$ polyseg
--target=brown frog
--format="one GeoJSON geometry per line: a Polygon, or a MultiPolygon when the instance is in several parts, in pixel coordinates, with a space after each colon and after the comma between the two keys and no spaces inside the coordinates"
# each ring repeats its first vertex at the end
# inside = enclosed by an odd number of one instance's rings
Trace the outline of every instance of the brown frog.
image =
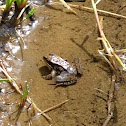
{"type": "Polygon", "coordinates": [[[56,84],[54,85],[59,86],[67,86],[73,84],[75,84],[77,81],[77,77],[82,75],[83,74],[82,69],[80,64],[80,60],[78,59],[74,59],[72,63],[71,64],[65,60],[58,56],[52,53],[47,57],[45,55],[43,58],[44,60],[51,69],[52,70],[51,73],[46,76],[43,76],[43,78],[47,80],[51,79],[56,76],[56,84]]]}

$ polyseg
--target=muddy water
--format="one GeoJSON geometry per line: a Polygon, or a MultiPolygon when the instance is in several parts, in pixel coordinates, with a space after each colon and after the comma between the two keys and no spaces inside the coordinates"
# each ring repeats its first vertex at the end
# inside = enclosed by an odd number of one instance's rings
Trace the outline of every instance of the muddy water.
{"type": "MultiPolygon", "coordinates": [[[[38,107],[42,110],[44,110],[61,102],[67,99],[70,99],[66,104],[52,111],[47,113],[53,120],[53,126],[101,126],[105,120],[107,115],[106,103],[107,95],[97,92],[95,88],[98,88],[102,90],[107,93],[110,87],[111,79],[111,74],[110,69],[108,65],[99,55],[97,51],[99,49],[101,49],[101,45],[97,40],[98,34],[95,17],[93,13],[75,9],[78,15],[77,16],[67,12],[62,6],[51,6],[51,7],[47,6],[40,8],[36,13],[36,17],[44,17],[44,20],[26,37],[24,37],[28,49],[23,50],[23,64],[24,64],[21,68],[21,72],[17,74],[17,78],[19,77],[18,83],[20,82],[24,85],[25,80],[29,81],[31,78],[33,82],[31,86],[30,95],[38,107]],[[80,58],[82,63],[84,73],[82,77],[78,79],[77,84],[71,86],[65,87],[59,87],[55,89],[53,85],[48,85],[54,83],[55,83],[55,78],[52,80],[44,80],[41,75],[49,73],[49,71],[45,66],[46,65],[42,58],[52,52],[66,59],[70,62],[74,58],[80,58]]],[[[103,25],[105,34],[108,39],[114,48],[121,49],[126,47],[125,32],[126,34],[125,24],[126,26],[125,19],[114,18],[110,16],[104,16],[103,25]]],[[[125,85],[119,85],[119,89],[117,91],[117,97],[114,109],[114,118],[110,121],[109,125],[120,126],[125,126],[126,108],[125,110],[126,98],[126,90],[125,85]]],[[[108,1],[101,1],[97,8],[113,12],[117,12],[118,8],[125,5],[125,0],[112,0],[108,1]]],[[[48,126],[47,122],[42,116],[37,119],[32,121],[33,126],[48,126]]],[[[26,121],[30,115],[27,116],[24,110],[19,119],[19,121],[23,126],[25,125],[24,121],[26,121]]],[[[72,3],[74,4],[83,5],[91,7],[91,2],[88,0],[83,3],[72,3]]],[[[15,103],[20,101],[19,98],[21,97],[14,93],[13,98],[15,103]]],[[[119,12],[123,15],[126,15],[126,8],[125,8],[119,12]]]]}

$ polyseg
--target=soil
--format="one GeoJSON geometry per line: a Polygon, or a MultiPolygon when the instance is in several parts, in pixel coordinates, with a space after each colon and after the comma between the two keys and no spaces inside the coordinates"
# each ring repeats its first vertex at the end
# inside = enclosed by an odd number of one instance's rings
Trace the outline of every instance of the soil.
{"type": "MultiPolygon", "coordinates": [[[[30,95],[38,107],[42,110],[46,109],[68,99],[69,101],[60,107],[47,113],[47,115],[51,117],[53,121],[53,126],[101,126],[107,118],[107,96],[108,95],[104,94],[109,92],[111,81],[111,70],[109,66],[106,62],[99,54],[97,50],[102,48],[100,43],[97,39],[99,35],[95,17],[94,13],[78,9],[72,8],[77,12],[77,16],[69,12],[63,7],[60,5],[54,5],[50,6],[46,6],[39,8],[35,14],[37,18],[40,17],[44,17],[44,20],[39,24],[37,28],[33,31],[26,37],[24,39],[28,45],[28,49],[23,51],[23,56],[24,64],[21,71],[20,75],[21,83],[24,83],[25,80],[29,81],[31,78],[33,81],[30,89],[30,95]],[[71,62],[73,58],[80,58],[82,63],[83,71],[83,76],[77,80],[77,84],[65,87],[59,87],[55,88],[55,86],[50,84],[55,83],[55,78],[51,80],[44,80],[42,77],[43,74],[47,74],[50,72],[47,67],[42,57],[47,55],[50,53],[54,53],[63,58],[71,62]],[[95,89],[101,89],[104,93],[99,92],[95,89]]],[[[125,27],[126,23],[126,19],[117,18],[103,14],[99,16],[101,18],[103,15],[103,25],[104,33],[114,49],[122,49],[126,48],[126,42],[125,35],[126,31],[125,27]]],[[[114,105],[114,115],[110,122],[109,122],[108,126],[125,126],[126,108],[126,89],[125,84],[120,84],[116,92],[116,101],[111,103],[114,105]]],[[[100,9],[112,12],[117,12],[120,6],[125,6],[125,0],[111,0],[107,1],[105,0],[100,2],[97,6],[98,9],[100,9]]],[[[48,122],[41,116],[37,119],[32,121],[32,126],[49,126],[48,122]]],[[[84,2],[73,2],[70,4],[83,5],[91,8],[91,0],[87,0],[84,2]]],[[[120,14],[126,15],[126,8],[120,11],[120,14]]],[[[24,114],[21,114],[20,121],[24,120],[24,114]]],[[[21,125],[25,125],[24,123],[21,125]]],[[[124,75],[125,78],[125,72],[124,75]]]]}

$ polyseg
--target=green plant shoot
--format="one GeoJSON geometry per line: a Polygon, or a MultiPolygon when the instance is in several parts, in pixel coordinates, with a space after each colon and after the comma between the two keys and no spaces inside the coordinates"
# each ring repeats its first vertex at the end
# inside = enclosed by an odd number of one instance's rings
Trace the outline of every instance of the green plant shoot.
{"type": "Polygon", "coordinates": [[[16,0],[6,0],[6,3],[5,12],[9,12],[12,5],[12,3],[16,0]]]}
{"type": "Polygon", "coordinates": [[[32,8],[31,10],[28,14],[26,18],[27,19],[33,15],[34,15],[34,14],[37,10],[39,7],[38,8],[34,9],[36,8],[32,8]]]}
{"type": "MultiPolygon", "coordinates": [[[[25,86],[23,93],[21,97],[21,102],[19,107],[17,111],[16,110],[17,113],[15,118],[15,122],[17,122],[20,116],[24,106],[25,106],[25,104],[29,91],[31,82],[29,85],[26,81],[25,86]]],[[[14,111],[14,113],[15,113],[15,112],[14,111]]]]}
{"type": "Polygon", "coordinates": [[[37,10],[39,8],[34,9],[33,7],[30,12],[28,14],[27,18],[28,18],[34,14],[37,10]]]}
{"type": "Polygon", "coordinates": [[[37,10],[39,7],[38,8],[34,9],[36,8],[32,8],[31,10],[28,14],[26,18],[27,19],[25,19],[20,23],[24,22],[33,15],[34,15],[34,14],[37,10]]]}
{"type": "Polygon", "coordinates": [[[21,98],[21,107],[23,108],[25,104],[25,102],[27,98],[30,88],[30,84],[32,83],[28,84],[26,81],[25,86],[25,88],[23,92],[23,94],[21,98]]]}
{"type": "Polygon", "coordinates": [[[16,1],[18,8],[22,8],[21,9],[25,7],[27,3],[27,0],[16,0],[16,1]]]}

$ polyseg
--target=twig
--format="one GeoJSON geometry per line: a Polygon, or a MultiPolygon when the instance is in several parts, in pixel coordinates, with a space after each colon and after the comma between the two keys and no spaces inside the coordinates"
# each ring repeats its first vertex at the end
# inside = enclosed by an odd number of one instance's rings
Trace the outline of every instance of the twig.
{"type": "Polygon", "coordinates": [[[113,104],[112,103],[115,96],[115,78],[114,77],[116,76],[113,76],[111,82],[111,84],[108,96],[107,107],[107,114],[108,112],[107,117],[105,121],[102,126],[107,126],[109,122],[113,116],[113,112],[112,107],[113,104]]]}
{"type": "Polygon", "coordinates": [[[45,113],[53,110],[61,106],[67,102],[69,101],[67,100],[64,101],[54,106],[47,109],[43,111],[45,113]]]}
{"type": "Polygon", "coordinates": [[[118,13],[123,9],[126,7],[126,5],[125,5],[121,7],[117,10],[117,14],[118,13]]]}
{"type": "Polygon", "coordinates": [[[108,96],[109,95],[102,90],[97,88],[96,88],[95,87],[96,90],[108,96]]]}
{"type": "MultiPolygon", "coordinates": [[[[58,104],[47,109],[42,112],[46,113],[55,109],[61,106],[67,102],[69,101],[67,100],[64,101],[58,104]]],[[[32,123],[32,119],[33,120],[39,116],[41,115],[41,113],[37,113],[37,114],[30,118],[27,122],[32,123]]]]}
{"type": "Polygon", "coordinates": [[[107,126],[113,115],[113,112],[111,112],[107,117],[105,121],[102,126],[107,126]]]}
{"type": "Polygon", "coordinates": [[[43,115],[45,118],[49,123],[50,124],[52,124],[52,119],[42,111],[38,108],[36,104],[32,101],[30,97],[28,97],[27,100],[31,105],[32,103],[33,108],[34,108],[40,112],[42,116],[43,115]]]}

